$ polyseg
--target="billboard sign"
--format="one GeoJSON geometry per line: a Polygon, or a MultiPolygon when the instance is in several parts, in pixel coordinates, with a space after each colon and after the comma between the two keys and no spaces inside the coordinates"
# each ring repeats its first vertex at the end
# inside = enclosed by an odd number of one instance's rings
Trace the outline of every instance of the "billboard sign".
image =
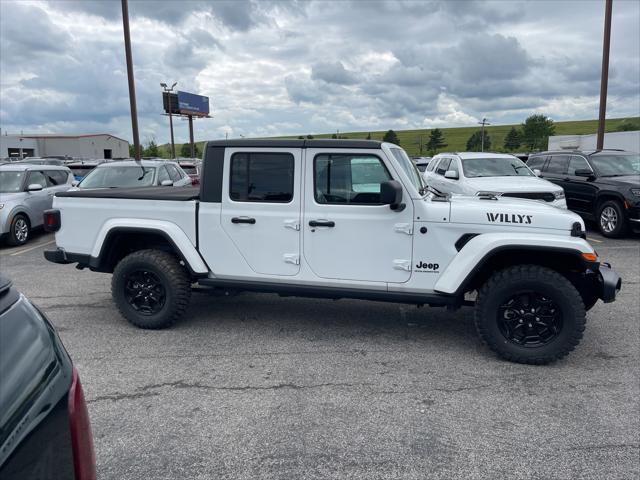
{"type": "Polygon", "coordinates": [[[198,95],[186,92],[179,91],[177,92],[178,102],[178,108],[181,114],[199,116],[209,116],[209,97],[198,95]]]}

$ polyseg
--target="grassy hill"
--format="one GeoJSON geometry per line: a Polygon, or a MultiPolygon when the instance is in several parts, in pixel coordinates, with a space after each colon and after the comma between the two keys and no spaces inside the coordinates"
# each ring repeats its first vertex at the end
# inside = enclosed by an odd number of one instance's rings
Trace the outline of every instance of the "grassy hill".
{"type": "MultiPolygon", "coordinates": [[[[466,142],[475,131],[480,130],[479,126],[471,127],[441,128],[447,146],[441,151],[466,151],[466,142]]],[[[416,130],[396,130],[401,145],[411,157],[419,155],[420,136],[424,145],[428,141],[430,129],[418,129],[416,130]]],[[[584,120],[582,121],[575,121],[555,122],[556,135],[594,134],[597,130],[597,120],[584,120]]],[[[485,127],[487,133],[490,137],[492,145],[490,151],[504,151],[503,146],[505,136],[513,126],[518,127],[517,125],[495,125],[485,127]]],[[[381,141],[386,131],[364,131],[362,132],[340,132],[340,136],[352,139],[365,139],[370,134],[372,139],[381,141]]],[[[608,119],[605,125],[606,133],[615,131],[623,124],[629,123],[640,125],[640,117],[608,119]]],[[[161,156],[168,158],[170,149],[168,144],[159,146],[161,156]]],[[[314,138],[331,138],[332,133],[312,134],[314,138]]],[[[197,142],[198,148],[201,153],[205,142],[197,142]]],[[[298,138],[298,135],[277,137],[278,138],[298,138]]],[[[176,144],[176,151],[179,152],[181,145],[176,144]]],[[[423,155],[430,154],[423,150],[423,155]]]]}

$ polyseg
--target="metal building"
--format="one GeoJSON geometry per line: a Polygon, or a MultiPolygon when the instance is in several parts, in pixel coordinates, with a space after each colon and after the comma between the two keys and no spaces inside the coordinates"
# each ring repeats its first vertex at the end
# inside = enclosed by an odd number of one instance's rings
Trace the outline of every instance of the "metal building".
{"type": "MultiPolygon", "coordinates": [[[[565,149],[572,150],[596,150],[597,134],[589,134],[587,135],[568,135],[550,136],[548,142],[548,150],[561,150],[565,149]]],[[[627,131],[623,132],[613,132],[605,133],[604,140],[604,148],[613,149],[620,149],[635,152],[640,152],[640,131],[627,131]]]]}
{"type": "Polygon", "coordinates": [[[35,156],[39,157],[52,156],[63,156],[75,158],[100,159],[119,158],[129,157],[129,142],[113,135],[105,134],[71,135],[49,134],[27,134],[23,135],[0,135],[0,158],[35,156]]]}

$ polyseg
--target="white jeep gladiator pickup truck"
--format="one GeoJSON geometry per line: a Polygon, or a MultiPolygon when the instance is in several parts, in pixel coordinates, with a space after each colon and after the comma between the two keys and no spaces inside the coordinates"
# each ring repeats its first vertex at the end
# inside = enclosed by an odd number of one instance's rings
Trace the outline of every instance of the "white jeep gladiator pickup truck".
{"type": "Polygon", "coordinates": [[[349,298],[457,308],[467,305],[475,307],[475,323],[480,337],[492,350],[510,361],[534,364],[548,363],[566,355],[579,343],[585,327],[586,313],[598,300],[613,302],[622,282],[608,264],[600,262],[594,249],[586,242],[583,222],[577,214],[536,201],[493,196],[451,197],[429,189],[404,150],[394,144],[355,140],[232,140],[208,142],[205,149],[200,189],[168,187],[105,189],[58,193],[44,219],[47,230],[56,232],[57,249],[44,252],[49,261],[112,274],[112,297],[124,317],[137,327],[153,329],[168,327],[185,313],[194,285],[229,293],[241,291],[273,292],[285,296],[349,298]]]}

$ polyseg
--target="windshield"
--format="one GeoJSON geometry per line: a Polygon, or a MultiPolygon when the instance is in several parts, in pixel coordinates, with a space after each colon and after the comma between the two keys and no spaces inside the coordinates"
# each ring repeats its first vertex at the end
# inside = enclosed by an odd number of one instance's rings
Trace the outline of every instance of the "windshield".
{"type": "Polygon", "coordinates": [[[22,184],[24,176],[24,171],[0,171],[0,193],[16,193],[22,191],[22,184]]]}
{"type": "Polygon", "coordinates": [[[631,154],[629,155],[594,155],[589,158],[591,162],[599,172],[600,176],[612,176],[635,175],[640,174],[640,154],[631,154]]]}
{"type": "Polygon", "coordinates": [[[515,176],[535,176],[527,166],[517,158],[499,157],[497,158],[472,158],[462,159],[462,165],[464,176],[469,178],[480,177],[515,176]]]}
{"type": "Polygon", "coordinates": [[[425,185],[423,178],[413,162],[402,149],[398,148],[392,148],[390,149],[394,156],[413,184],[416,189],[421,192],[425,185]]]}
{"type": "Polygon", "coordinates": [[[148,186],[152,186],[154,168],[135,166],[108,166],[110,167],[95,168],[89,173],[79,185],[80,188],[102,188],[125,187],[148,186]]]}
{"type": "Polygon", "coordinates": [[[74,175],[74,176],[78,177],[82,177],[86,176],[89,172],[95,168],[95,166],[86,166],[82,165],[84,166],[69,166],[69,167],[74,175]]]}

